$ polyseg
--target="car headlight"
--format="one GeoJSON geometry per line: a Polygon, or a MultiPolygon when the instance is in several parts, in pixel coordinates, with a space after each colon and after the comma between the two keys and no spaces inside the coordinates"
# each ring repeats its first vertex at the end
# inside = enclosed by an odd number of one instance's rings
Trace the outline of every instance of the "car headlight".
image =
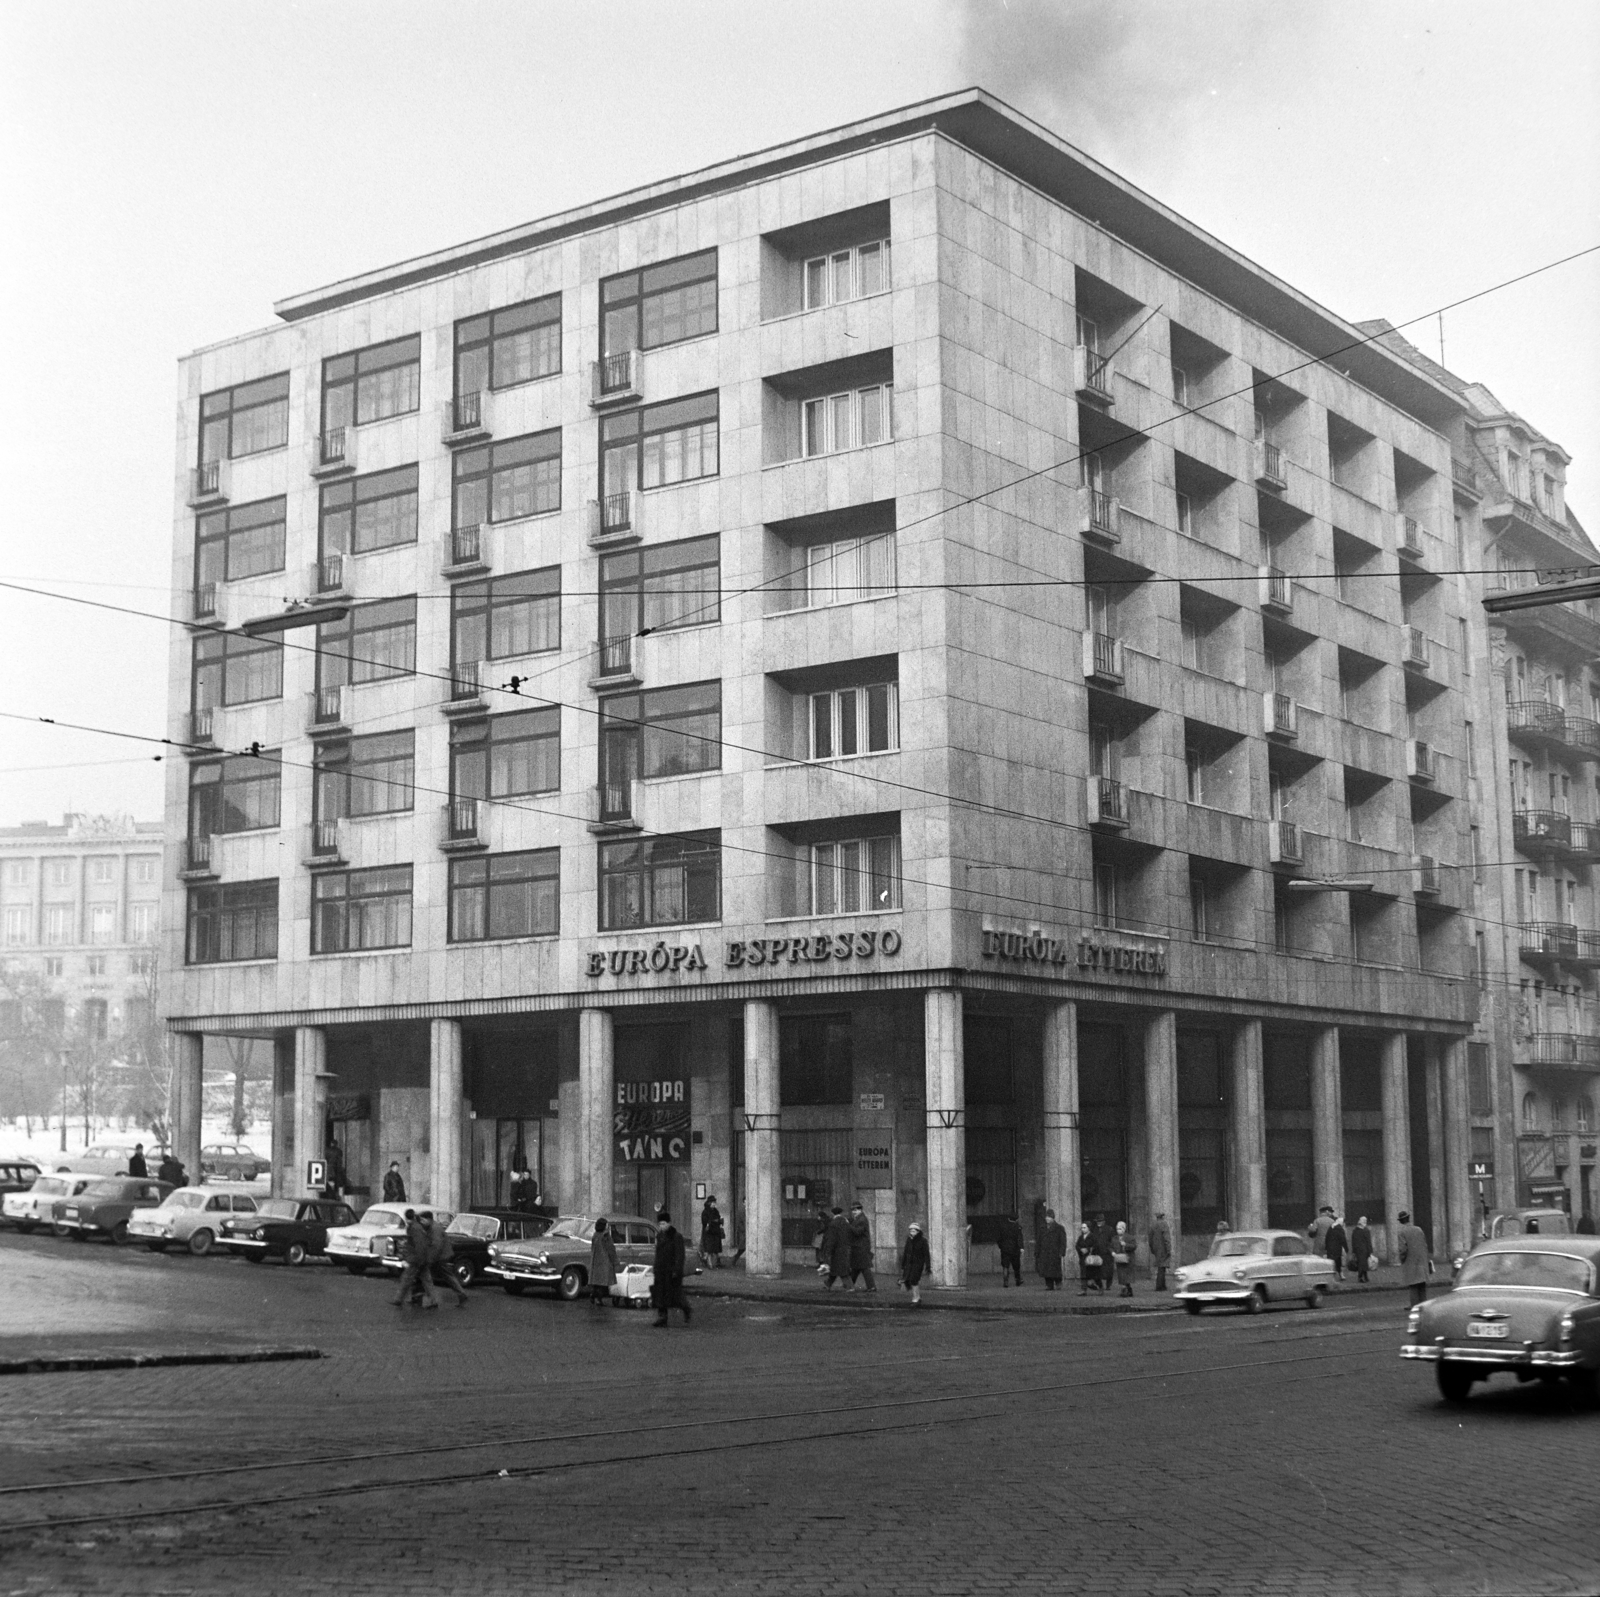
{"type": "Polygon", "coordinates": [[[1458,1254],[1452,1259],[1452,1269],[1453,1273],[1459,1272],[1465,1260],[1465,1256],[1458,1254]]]}
{"type": "Polygon", "coordinates": [[[1419,1333],[1422,1311],[1421,1305],[1411,1307],[1408,1315],[1406,1329],[1408,1335],[1415,1336],[1419,1333]]]}
{"type": "Polygon", "coordinates": [[[500,1248],[498,1244],[490,1244],[488,1251],[488,1255],[491,1260],[497,1262],[500,1256],[500,1248]]]}
{"type": "Polygon", "coordinates": [[[532,1256],[531,1262],[540,1266],[547,1266],[550,1262],[550,1256],[548,1252],[545,1252],[532,1256]]]}
{"type": "Polygon", "coordinates": [[[1245,1280],[1245,1270],[1242,1268],[1237,1268],[1232,1273],[1234,1279],[1240,1281],[1245,1280]]]}
{"type": "Polygon", "coordinates": [[[1174,1272],[1174,1279],[1180,1285],[1184,1284],[1188,1278],[1188,1271],[1180,1268],[1174,1272]]]}
{"type": "Polygon", "coordinates": [[[1563,1343],[1571,1342],[1575,1326],[1574,1318],[1570,1311],[1563,1314],[1558,1322],[1558,1340],[1563,1343]]]}

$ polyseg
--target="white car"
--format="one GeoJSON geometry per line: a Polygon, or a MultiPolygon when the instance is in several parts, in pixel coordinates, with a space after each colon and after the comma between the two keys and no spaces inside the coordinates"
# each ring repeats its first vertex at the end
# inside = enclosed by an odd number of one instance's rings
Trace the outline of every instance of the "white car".
{"type": "Polygon", "coordinates": [[[1331,1259],[1313,1253],[1307,1238],[1297,1232],[1278,1230],[1236,1231],[1216,1237],[1206,1260],[1179,1268],[1174,1274],[1178,1285],[1174,1295],[1190,1314],[1198,1314],[1206,1304],[1229,1304],[1257,1314],[1271,1302],[1287,1300],[1303,1302],[1309,1308],[1319,1307],[1328,1282],[1336,1274],[1331,1259]]]}
{"type": "Polygon", "coordinates": [[[379,1263],[388,1250],[389,1241],[403,1234],[407,1208],[420,1217],[436,1215],[446,1227],[454,1216],[449,1211],[437,1211],[426,1204],[375,1204],[366,1210],[355,1225],[329,1229],[326,1250],[329,1260],[344,1267],[352,1274],[362,1274],[379,1263]]]}
{"type": "Polygon", "coordinates": [[[226,1220],[237,1214],[253,1214],[257,1208],[256,1199],[247,1192],[208,1185],[174,1190],[157,1208],[135,1212],[128,1221],[128,1234],[131,1240],[143,1243],[151,1251],[162,1252],[172,1245],[186,1246],[191,1255],[202,1256],[211,1251],[226,1220]]]}
{"type": "Polygon", "coordinates": [[[25,1233],[52,1222],[54,1204],[58,1199],[80,1195],[95,1177],[90,1175],[49,1174],[39,1176],[28,1190],[6,1194],[0,1207],[4,1219],[25,1233]]]}

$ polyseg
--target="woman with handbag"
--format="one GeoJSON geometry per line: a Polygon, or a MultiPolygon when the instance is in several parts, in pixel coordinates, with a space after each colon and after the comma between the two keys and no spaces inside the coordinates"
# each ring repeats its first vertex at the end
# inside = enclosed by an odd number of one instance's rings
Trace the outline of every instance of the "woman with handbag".
{"type": "Polygon", "coordinates": [[[1130,1297],[1134,1295],[1132,1281],[1132,1270],[1137,1244],[1125,1221],[1119,1220],[1116,1224],[1111,1246],[1111,1259],[1115,1269],[1117,1281],[1121,1289],[1119,1296],[1130,1297]]]}
{"type": "Polygon", "coordinates": [[[1094,1253],[1094,1242],[1090,1227],[1087,1222],[1081,1222],[1078,1234],[1074,1241],[1073,1246],[1078,1262],[1080,1281],[1080,1295],[1087,1295],[1092,1283],[1098,1291],[1099,1283],[1099,1258],[1094,1253]]]}
{"type": "Polygon", "coordinates": [[[1369,1268],[1375,1263],[1372,1236],[1366,1216],[1360,1216],[1351,1234],[1351,1262],[1361,1283],[1369,1283],[1369,1268]]]}

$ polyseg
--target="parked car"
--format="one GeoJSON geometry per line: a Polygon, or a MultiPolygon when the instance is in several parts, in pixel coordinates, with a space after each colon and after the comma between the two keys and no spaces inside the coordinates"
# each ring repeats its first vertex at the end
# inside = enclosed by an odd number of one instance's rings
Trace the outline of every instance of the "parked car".
{"type": "Polygon", "coordinates": [[[1335,1276],[1333,1261],[1314,1253],[1306,1237],[1294,1231],[1270,1230],[1230,1232],[1214,1239],[1210,1254],[1205,1260],[1177,1269],[1175,1296],[1190,1314],[1198,1314],[1206,1304],[1230,1304],[1258,1314],[1272,1301],[1295,1300],[1319,1308],[1326,1285],[1335,1276]]]}
{"type": "MultiPolygon", "coordinates": [[[[500,1280],[507,1292],[518,1296],[534,1285],[551,1286],[568,1302],[581,1297],[587,1285],[594,1216],[566,1216],[557,1219],[544,1236],[490,1244],[486,1273],[500,1280]]],[[[653,1265],[656,1224],[640,1215],[607,1216],[620,1267],[632,1264],[653,1265]]]]}
{"type": "Polygon", "coordinates": [[[440,1215],[447,1226],[453,1218],[452,1213],[421,1204],[381,1203],[369,1207],[357,1222],[352,1213],[351,1222],[329,1232],[327,1247],[328,1257],[358,1276],[381,1262],[388,1255],[389,1246],[404,1235],[406,1209],[420,1215],[440,1215]]]}
{"type": "Polygon", "coordinates": [[[45,1174],[39,1176],[27,1190],[6,1193],[0,1203],[4,1219],[25,1233],[52,1222],[54,1203],[60,1198],[79,1195],[96,1178],[92,1176],[45,1174]]]}
{"type": "Polygon", "coordinates": [[[1411,1308],[1401,1357],[1435,1364],[1439,1392],[1448,1404],[1466,1402],[1474,1383],[1507,1371],[1523,1382],[1539,1379],[1550,1383],[1564,1378],[1576,1393],[1592,1403],[1600,1399],[1600,1239],[1584,1236],[1550,1236],[1542,1232],[1488,1240],[1468,1256],[1451,1291],[1411,1308]]]}
{"type": "Polygon", "coordinates": [[[0,1160],[0,1197],[29,1190],[41,1173],[40,1167],[31,1160],[0,1160]]]}
{"type": "Polygon", "coordinates": [[[205,1177],[246,1182],[271,1173],[271,1162],[244,1144],[234,1143],[219,1143],[204,1146],[201,1150],[201,1173],[205,1177]]]}
{"type": "MultiPolygon", "coordinates": [[[[143,1140],[135,1138],[130,1140],[111,1140],[94,1143],[77,1155],[59,1155],[53,1165],[54,1171],[113,1176],[127,1176],[129,1162],[136,1146],[143,1140]]],[[[144,1156],[148,1170],[154,1171],[171,1151],[165,1143],[144,1143],[144,1156]]]]}
{"type": "MultiPolygon", "coordinates": [[[[452,1247],[454,1265],[464,1285],[471,1285],[486,1272],[492,1245],[503,1241],[539,1238],[549,1231],[553,1223],[551,1218],[525,1211],[504,1209],[486,1209],[460,1212],[451,1219],[445,1230],[452,1247]]],[[[398,1274],[403,1268],[400,1246],[404,1232],[385,1236],[385,1252],[378,1261],[382,1268],[398,1274]]]]}
{"type": "Polygon", "coordinates": [[[173,1189],[168,1183],[138,1178],[113,1178],[91,1179],[80,1193],[56,1199],[52,1211],[53,1228],[57,1236],[71,1236],[80,1241],[96,1236],[105,1236],[120,1246],[128,1241],[130,1216],[136,1209],[157,1207],[173,1189]]]}
{"type": "Polygon", "coordinates": [[[289,1265],[301,1265],[307,1258],[326,1255],[331,1228],[352,1226],[356,1218],[353,1210],[341,1200],[319,1198],[264,1198],[255,1201],[255,1214],[235,1214],[222,1222],[219,1242],[230,1252],[257,1264],[267,1257],[280,1257],[289,1265]]]}
{"type": "Polygon", "coordinates": [[[150,1251],[163,1252],[171,1245],[184,1245],[192,1255],[202,1256],[209,1252],[216,1242],[225,1219],[233,1215],[255,1213],[257,1200],[247,1193],[204,1185],[173,1190],[157,1208],[135,1212],[128,1221],[128,1235],[131,1240],[143,1242],[150,1251]]]}
{"type": "Polygon", "coordinates": [[[1536,1234],[1562,1236],[1573,1234],[1571,1218],[1564,1210],[1548,1206],[1533,1206],[1493,1212],[1480,1228],[1480,1237],[1468,1253],[1456,1255],[1452,1261],[1452,1277],[1457,1276],[1466,1258],[1487,1240],[1536,1234]]]}

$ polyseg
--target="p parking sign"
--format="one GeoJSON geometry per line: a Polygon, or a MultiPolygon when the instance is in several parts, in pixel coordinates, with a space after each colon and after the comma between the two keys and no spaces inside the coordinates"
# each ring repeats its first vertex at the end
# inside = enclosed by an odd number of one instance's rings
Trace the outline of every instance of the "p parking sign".
{"type": "Polygon", "coordinates": [[[319,1189],[326,1184],[327,1174],[326,1161],[318,1159],[314,1159],[307,1162],[306,1184],[308,1188],[319,1189]]]}

